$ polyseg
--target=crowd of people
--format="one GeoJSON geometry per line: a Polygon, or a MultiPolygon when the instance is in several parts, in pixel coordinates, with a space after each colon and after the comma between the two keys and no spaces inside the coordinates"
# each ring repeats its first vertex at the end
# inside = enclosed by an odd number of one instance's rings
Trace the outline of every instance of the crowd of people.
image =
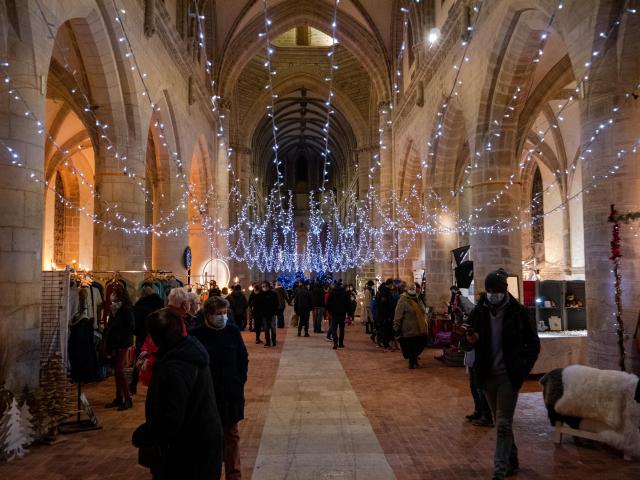
{"type": "MultiPolygon", "coordinates": [[[[211,288],[203,305],[200,296],[186,288],[175,288],[168,294],[167,306],[152,288],[142,288],[139,300],[133,305],[125,288],[114,289],[111,295],[111,318],[105,342],[111,356],[117,395],[106,407],[126,410],[131,408],[140,382],[148,386],[145,408],[145,422],[133,433],[133,444],[140,449],[139,462],[150,468],[154,478],[220,478],[223,464],[226,479],[241,479],[238,423],[244,418],[244,386],[247,380],[249,359],[241,331],[248,329],[255,333],[256,343],[269,347],[277,347],[277,329],[285,327],[285,308],[291,304],[296,319],[297,335],[307,337],[312,333],[326,336],[334,349],[345,348],[345,325],[354,322],[357,304],[361,303],[360,320],[375,346],[386,351],[401,350],[410,370],[418,368],[421,354],[428,344],[430,326],[420,284],[388,279],[375,289],[374,281],[367,281],[359,297],[354,286],[338,280],[331,283],[300,281],[288,292],[279,281],[272,285],[267,281],[252,285],[248,298],[240,285],[227,289],[211,288]],[[127,353],[135,340],[136,360],[130,384],[126,380],[127,353]]],[[[475,409],[466,419],[478,426],[497,426],[494,479],[502,479],[518,469],[517,448],[513,437],[512,422],[519,390],[538,357],[540,346],[536,330],[529,321],[527,311],[507,290],[507,273],[501,269],[489,274],[485,281],[485,290],[475,304],[461,294],[456,286],[451,287],[450,315],[453,321],[466,329],[460,343],[468,369],[470,390],[475,409]]]]}

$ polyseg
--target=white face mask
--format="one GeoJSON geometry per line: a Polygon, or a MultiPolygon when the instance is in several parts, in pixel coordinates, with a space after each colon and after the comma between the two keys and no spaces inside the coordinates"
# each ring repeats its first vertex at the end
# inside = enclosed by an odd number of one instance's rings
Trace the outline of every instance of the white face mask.
{"type": "Polygon", "coordinates": [[[209,322],[212,328],[217,329],[221,329],[225,328],[227,321],[227,314],[223,314],[221,315],[215,315],[213,316],[213,320],[209,322]]]}
{"type": "Polygon", "coordinates": [[[266,292],[270,290],[269,289],[268,287],[262,287],[262,291],[266,292]]]}
{"type": "Polygon", "coordinates": [[[415,296],[417,292],[416,289],[410,289],[407,291],[409,295],[414,296],[415,296]]]}
{"type": "Polygon", "coordinates": [[[505,297],[505,293],[487,293],[486,295],[488,300],[492,305],[496,305],[501,304],[505,297]]]}

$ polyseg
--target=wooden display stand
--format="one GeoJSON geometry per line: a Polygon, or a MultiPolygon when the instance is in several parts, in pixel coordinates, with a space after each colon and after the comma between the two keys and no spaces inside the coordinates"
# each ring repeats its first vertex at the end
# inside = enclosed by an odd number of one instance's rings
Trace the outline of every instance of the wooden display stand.
{"type": "MultiPolygon", "coordinates": [[[[554,429],[553,440],[556,445],[560,445],[562,441],[562,435],[571,435],[575,437],[583,438],[588,439],[593,441],[602,442],[597,433],[591,432],[584,430],[574,429],[570,427],[566,426],[561,422],[554,422],[554,429]]],[[[631,453],[623,450],[624,460],[628,461],[632,461],[631,453]]]]}

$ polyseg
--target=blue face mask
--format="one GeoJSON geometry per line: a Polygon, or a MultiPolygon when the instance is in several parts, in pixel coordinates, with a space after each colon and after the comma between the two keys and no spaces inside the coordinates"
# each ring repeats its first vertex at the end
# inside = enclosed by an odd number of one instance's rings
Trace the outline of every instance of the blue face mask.
{"type": "Polygon", "coordinates": [[[227,321],[227,314],[223,314],[221,315],[215,315],[213,316],[213,320],[209,323],[212,328],[217,329],[221,329],[225,328],[227,321]]]}
{"type": "Polygon", "coordinates": [[[486,297],[489,303],[493,305],[499,305],[503,301],[505,297],[505,293],[488,293],[487,292],[486,297]]]}

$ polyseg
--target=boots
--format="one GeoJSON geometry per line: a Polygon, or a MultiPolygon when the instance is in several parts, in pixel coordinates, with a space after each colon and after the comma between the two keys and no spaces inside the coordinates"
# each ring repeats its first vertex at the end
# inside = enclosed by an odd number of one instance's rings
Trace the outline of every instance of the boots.
{"type": "Polygon", "coordinates": [[[118,411],[122,411],[127,410],[132,408],[132,400],[131,398],[127,398],[117,409],[118,411]]]}
{"type": "Polygon", "coordinates": [[[105,405],[105,408],[113,408],[120,407],[124,404],[124,400],[120,397],[116,397],[113,401],[105,405]]]}

